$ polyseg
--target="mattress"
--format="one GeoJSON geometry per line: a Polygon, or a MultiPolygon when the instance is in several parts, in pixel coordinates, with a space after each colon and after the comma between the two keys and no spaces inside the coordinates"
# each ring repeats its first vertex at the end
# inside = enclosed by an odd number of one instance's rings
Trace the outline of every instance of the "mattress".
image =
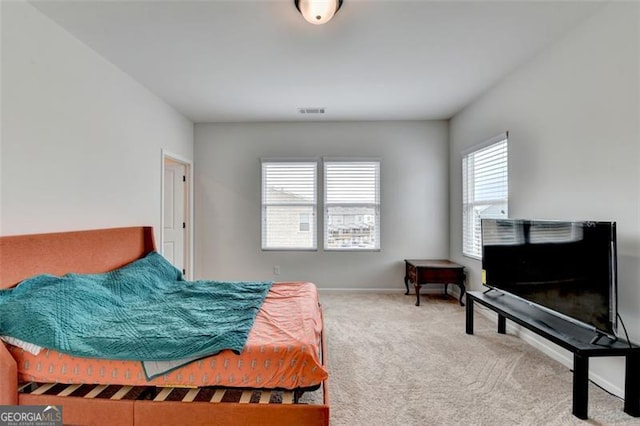
{"type": "Polygon", "coordinates": [[[91,384],[113,384],[143,386],[200,387],[207,386],[280,389],[312,388],[320,384],[328,375],[322,364],[321,343],[322,319],[317,290],[313,283],[299,282],[281,282],[272,286],[257,316],[244,348],[239,355],[228,350],[197,360],[147,381],[141,362],[75,357],[46,348],[36,356],[9,344],[9,350],[17,361],[19,380],[50,383],[91,384]]]}

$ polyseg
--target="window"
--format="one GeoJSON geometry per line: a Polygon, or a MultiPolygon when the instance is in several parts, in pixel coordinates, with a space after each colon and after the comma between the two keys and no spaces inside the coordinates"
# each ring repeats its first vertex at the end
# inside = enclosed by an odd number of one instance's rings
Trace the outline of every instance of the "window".
{"type": "Polygon", "coordinates": [[[316,184],[317,162],[313,161],[272,161],[262,160],[262,250],[315,250],[317,246],[315,213],[317,208],[316,184]]]}
{"type": "Polygon", "coordinates": [[[475,148],[471,151],[464,154],[462,167],[463,177],[463,254],[475,258],[481,258],[481,218],[501,218],[508,217],[508,134],[504,133],[488,141],[479,148],[475,148]]]}
{"type": "Polygon", "coordinates": [[[324,217],[325,228],[324,237],[324,249],[329,250],[376,250],[380,248],[380,161],[324,161],[324,198],[325,202],[324,217]]]}

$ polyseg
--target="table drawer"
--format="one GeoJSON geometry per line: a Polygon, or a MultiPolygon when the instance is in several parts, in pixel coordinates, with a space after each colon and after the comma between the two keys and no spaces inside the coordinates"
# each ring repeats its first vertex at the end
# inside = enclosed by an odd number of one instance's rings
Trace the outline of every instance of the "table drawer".
{"type": "Polygon", "coordinates": [[[418,275],[419,283],[453,283],[460,282],[463,278],[463,271],[455,269],[424,269],[420,268],[418,275]]]}

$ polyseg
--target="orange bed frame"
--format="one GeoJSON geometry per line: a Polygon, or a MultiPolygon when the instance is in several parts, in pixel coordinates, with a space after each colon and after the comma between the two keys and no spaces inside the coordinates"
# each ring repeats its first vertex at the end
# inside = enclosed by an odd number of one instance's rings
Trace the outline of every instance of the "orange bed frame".
{"type": "MultiPolygon", "coordinates": [[[[63,423],[99,425],[103,424],[134,425],[161,424],[219,425],[329,425],[329,400],[327,379],[322,384],[323,404],[302,404],[291,401],[291,392],[284,392],[282,397],[269,399],[270,390],[244,390],[238,402],[225,402],[225,389],[196,389],[183,392],[176,401],[166,397],[174,391],[160,388],[133,389],[114,384],[115,394],[110,398],[95,398],[96,390],[85,391],[83,396],[76,396],[79,386],[32,383],[19,383],[16,361],[4,345],[0,342],[0,405],[62,405],[63,423]],[[146,397],[122,398],[128,393],[135,393],[146,397]],[[48,390],[62,385],[63,389],[52,394],[48,390]],[[208,396],[204,400],[195,397],[199,394],[208,396]]],[[[46,273],[61,275],[69,272],[82,273],[101,273],[123,266],[155,250],[152,227],[129,227],[96,230],[0,237],[0,289],[13,287],[24,279],[36,274],[46,273]]],[[[326,347],[323,330],[322,342],[323,364],[326,364],[326,347]]]]}

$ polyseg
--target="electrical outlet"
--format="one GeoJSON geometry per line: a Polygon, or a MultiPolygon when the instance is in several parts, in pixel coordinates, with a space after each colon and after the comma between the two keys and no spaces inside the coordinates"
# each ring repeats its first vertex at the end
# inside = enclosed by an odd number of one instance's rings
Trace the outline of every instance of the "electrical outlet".
{"type": "Polygon", "coordinates": [[[276,275],[280,275],[280,266],[276,265],[273,268],[273,274],[276,275]]]}

